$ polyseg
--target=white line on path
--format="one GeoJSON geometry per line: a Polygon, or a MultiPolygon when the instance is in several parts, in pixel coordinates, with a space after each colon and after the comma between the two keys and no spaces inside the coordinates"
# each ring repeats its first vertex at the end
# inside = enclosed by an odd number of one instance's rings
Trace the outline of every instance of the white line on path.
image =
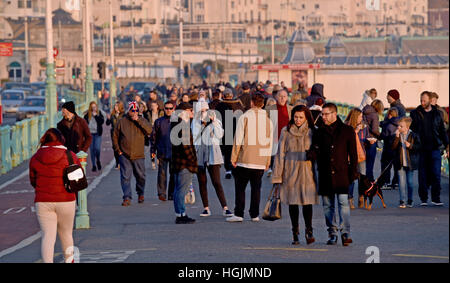
{"type": "Polygon", "coordinates": [[[6,187],[12,183],[13,183],[18,180],[29,174],[29,170],[27,170],[25,171],[19,175],[8,181],[3,184],[0,185],[0,190],[4,189],[6,187]]]}
{"type": "MultiPolygon", "coordinates": [[[[41,238],[41,231],[39,231],[39,232],[27,238],[16,245],[12,247],[6,249],[2,251],[0,251],[0,258],[12,253],[25,247],[32,244],[32,243],[40,238],[41,238]]],[[[96,187],[101,181],[105,176],[107,176],[115,165],[115,159],[113,159],[105,168],[102,174],[98,177],[90,184],[86,190],[87,195],[96,188],[96,187]]],[[[28,170],[20,175],[9,181],[1,186],[0,185],[0,189],[7,185],[24,176],[28,174],[28,170]]]]}

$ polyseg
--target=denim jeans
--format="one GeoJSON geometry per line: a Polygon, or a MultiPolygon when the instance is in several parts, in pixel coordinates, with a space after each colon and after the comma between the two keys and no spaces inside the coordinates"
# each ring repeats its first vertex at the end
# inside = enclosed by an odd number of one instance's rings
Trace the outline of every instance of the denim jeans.
{"type": "MultiPolygon", "coordinates": [[[[168,174],[168,168],[171,161],[167,159],[161,158],[159,158],[158,161],[159,165],[158,166],[158,175],[157,180],[158,192],[158,196],[162,196],[166,197],[167,178],[168,174]]],[[[174,187],[175,184],[174,179],[174,174],[170,174],[169,181],[168,195],[169,197],[173,197],[174,187]]]]}
{"type": "Polygon", "coordinates": [[[350,209],[348,201],[348,194],[334,194],[330,196],[322,196],[324,212],[325,217],[326,221],[327,230],[330,236],[334,235],[338,236],[338,230],[340,230],[342,234],[346,233],[350,236],[350,209]],[[335,211],[335,201],[337,195],[338,208],[339,218],[339,226],[337,225],[335,211]]]}
{"type": "Polygon", "coordinates": [[[399,180],[399,190],[400,202],[405,203],[406,203],[406,192],[407,190],[407,195],[409,203],[410,202],[412,202],[413,198],[413,171],[406,167],[402,167],[398,172],[399,180]]]}
{"type": "Polygon", "coordinates": [[[175,212],[177,216],[184,216],[185,214],[185,195],[188,193],[190,185],[192,181],[192,174],[188,169],[184,169],[174,174],[175,185],[174,192],[174,206],[175,212]]]}
{"type": "MultiPolygon", "coordinates": [[[[366,173],[366,165],[365,161],[361,161],[363,162],[358,163],[358,172],[363,175],[367,174],[366,173]]],[[[353,198],[354,187],[358,181],[359,180],[355,180],[355,181],[351,183],[349,187],[349,191],[348,198],[351,199],[353,198]]]]}
{"type": "Polygon", "coordinates": [[[366,145],[365,150],[366,148],[366,175],[371,181],[375,180],[374,177],[373,171],[377,153],[377,144],[376,142],[372,145],[366,145]]]}
{"type": "Polygon", "coordinates": [[[120,169],[121,183],[123,194],[123,199],[132,199],[131,182],[132,173],[136,180],[136,191],[139,197],[144,195],[146,177],[145,170],[145,159],[130,160],[122,154],[119,158],[120,169]]]}
{"type": "Polygon", "coordinates": [[[425,150],[420,152],[419,167],[419,196],[422,202],[427,202],[428,198],[428,190],[431,185],[431,196],[433,202],[440,202],[441,178],[441,155],[439,150],[433,150],[429,151],[425,150]]]}
{"type": "Polygon", "coordinates": [[[96,159],[99,163],[100,161],[101,146],[102,140],[102,136],[100,136],[97,134],[92,134],[92,141],[90,145],[90,155],[92,163],[92,166],[96,166],[96,159]]]}

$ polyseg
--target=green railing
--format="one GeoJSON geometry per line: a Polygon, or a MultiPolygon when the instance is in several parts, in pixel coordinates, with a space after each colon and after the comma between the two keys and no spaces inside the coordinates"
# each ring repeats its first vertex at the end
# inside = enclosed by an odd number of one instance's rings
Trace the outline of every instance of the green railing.
{"type": "MultiPolygon", "coordinates": [[[[43,134],[50,128],[48,115],[41,115],[20,121],[11,126],[8,125],[0,127],[0,174],[5,174],[25,161],[31,158],[32,156],[37,150],[39,146],[39,141],[43,134]]],[[[83,101],[85,96],[84,93],[73,91],[67,91],[66,96],[65,94],[66,101],[73,101],[76,106],[76,112],[80,115],[88,109],[88,102],[83,101]]],[[[56,115],[55,121],[59,121],[63,118],[60,110],[56,115]]],[[[57,125],[51,125],[54,127],[57,125]]]]}
{"type": "MultiPolygon", "coordinates": [[[[345,120],[348,114],[351,110],[352,109],[357,107],[346,103],[342,103],[333,101],[326,101],[336,104],[336,105],[338,109],[338,115],[341,119],[343,121],[345,120]]],[[[449,177],[449,164],[448,159],[444,156],[442,157],[441,166],[441,172],[443,176],[449,177]]],[[[385,113],[386,115],[386,110],[384,114],[383,112],[383,115],[380,115],[380,120],[381,122],[384,118],[385,113]]],[[[409,114],[410,113],[406,114],[409,115],[409,114]]],[[[380,147],[379,150],[381,150],[380,147]]]]}

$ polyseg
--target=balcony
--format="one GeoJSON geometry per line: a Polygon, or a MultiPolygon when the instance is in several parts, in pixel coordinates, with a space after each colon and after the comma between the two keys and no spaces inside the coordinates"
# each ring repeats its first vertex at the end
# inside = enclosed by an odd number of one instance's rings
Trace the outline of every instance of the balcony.
{"type": "Polygon", "coordinates": [[[142,5],[121,5],[120,8],[120,10],[126,11],[137,10],[141,11],[142,9],[142,5]]]}
{"type": "Polygon", "coordinates": [[[322,22],[308,22],[305,24],[309,27],[321,27],[325,24],[322,22]]]}

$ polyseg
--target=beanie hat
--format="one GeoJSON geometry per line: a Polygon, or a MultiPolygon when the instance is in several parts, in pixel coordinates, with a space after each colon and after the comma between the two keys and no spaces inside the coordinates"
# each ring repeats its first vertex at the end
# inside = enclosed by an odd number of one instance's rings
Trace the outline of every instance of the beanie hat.
{"type": "Polygon", "coordinates": [[[73,102],[71,101],[65,103],[62,105],[62,109],[63,108],[70,112],[74,114],[76,113],[75,110],[75,106],[73,102]]]}
{"type": "Polygon", "coordinates": [[[398,100],[400,97],[400,96],[399,92],[395,89],[391,90],[388,93],[388,95],[394,99],[394,100],[398,100]]]}
{"type": "Polygon", "coordinates": [[[128,105],[128,112],[132,111],[130,110],[136,110],[134,111],[138,110],[138,105],[136,101],[131,101],[133,102],[129,102],[128,105]]]}

